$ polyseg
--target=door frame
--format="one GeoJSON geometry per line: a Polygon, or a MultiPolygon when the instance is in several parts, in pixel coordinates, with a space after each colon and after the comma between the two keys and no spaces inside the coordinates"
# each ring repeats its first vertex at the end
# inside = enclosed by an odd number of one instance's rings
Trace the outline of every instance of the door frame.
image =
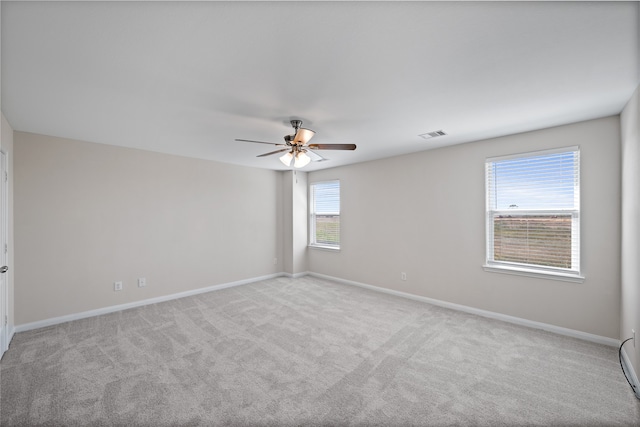
{"type": "MultiPolygon", "coordinates": [[[[0,249],[0,266],[9,265],[8,242],[8,211],[9,213],[8,204],[9,203],[8,192],[9,188],[8,183],[8,155],[4,150],[0,150],[0,249]]],[[[10,339],[10,334],[8,321],[9,307],[9,277],[11,270],[3,274],[0,289],[0,359],[8,348],[10,339]]]]}

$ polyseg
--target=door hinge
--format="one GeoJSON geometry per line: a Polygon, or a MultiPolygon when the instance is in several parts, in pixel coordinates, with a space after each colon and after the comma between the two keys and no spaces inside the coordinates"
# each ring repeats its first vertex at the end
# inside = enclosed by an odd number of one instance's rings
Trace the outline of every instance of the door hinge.
{"type": "Polygon", "coordinates": [[[4,173],[5,177],[5,182],[8,182],[8,172],[5,171],[5,175],[4,173]]]}
{"type": "Polygon", "coordinates": [[[5,327],[8,323],[8,317],[9,316],[5,315],[4,323],[5,327]]]}
{"type": "Polygon", "coordinates": [[[4,253],[7,254],[8,252],[8,245],[6,242],[4,245],[4,253]]]}

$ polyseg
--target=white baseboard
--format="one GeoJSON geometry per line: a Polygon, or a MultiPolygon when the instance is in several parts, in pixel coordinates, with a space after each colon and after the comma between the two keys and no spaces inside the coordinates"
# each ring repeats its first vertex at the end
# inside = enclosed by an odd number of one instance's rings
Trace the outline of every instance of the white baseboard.
{"type": "Polygon", "coordinates": [[[305,272],[297,273],[282,273],[283,276],[291,278],[298,278],[306,276],[311,274],[310,272],[306,271],[305,272]]]}
{"type": "Polygon", "coordinates": [[[341,283],[360,287],[392,295],[419,301],[424,302],[438,306],[494,319],[532,328],[539,329],[600,344],[616,347],[620,345],[620,341],[615,339],[610,338],[575,330],[507,315],[444,301],[380,287],[312,272],[309,275],[341,283]]]}
{"type": "MultiPolygon", "coordinates": [[[[457,304],[353,281],[312,272],[294,273],[294,274],[282,272],[269,275],[236,281],[227,283],[129,303],[43,320],[15,326],[10,329],[8,340],[10,344],[15,333],[51,326],[67,322],[166,301],[247,284],[278,277],[298,278],[308,275],[348,285],[356,286],[383,293],[428,303],[438,306],[524,326],[547,331],[600,344],[618,347],[621,341],[610,338],[552,325],[457,304]]],[[[621,351],[623,368],[635,388],[636,397],[640,400],[640,382],[627,354],[625,348],[621,351]]]]}
{"type": "Polygon", "coordinates": [[[277,273],[269,275],[263,276],[231,282],[163,296],[143,300],[129,303],[106,307],[98,309],[52,318],[15,326],[11,334],[16,333],[32,330],[55,325],[67,322],[119,311],[186,297],[208,292],[219,290],[283,276],[287,276],[287,273],[277,273]]]}
{"type": "Polygon", "coordinates": [[[213,291],[279,277],[297,278],[309,275],[349,285],[356,286],[380,292],[427,303],[451,309],[511,323],[555,333],[596,343],[616,347],[620,345],[620,341],[610,338],[539,322],[493,312],[403,292],[375,286],[313,272],[291,273],[280,272],[274,274],[236,281],[149,299],[72,314],[15,326],[10,333],[9,343],[15,333],[56,325],[62,323],[119,311],[213,291]]]}
{"type": "Polygon", "coordinates": [[[635,394],[638,399],[640,399],[640,382],[637,376],[632,364],[626,352],[626,349],[623,348],[621,353],[622,359],[623,368],[629,380],[634,386],[635,390],[635,394]]]}
{"type": "Polygon", "coordinates": [[[12,339],[15,334],[15,328],[13,325],[9,325],[7,341],[7,348],[4,349],[0,348],[0,360],[1,360],[4,354],[5,354],[9,347],[11,343],[12,339]]]}

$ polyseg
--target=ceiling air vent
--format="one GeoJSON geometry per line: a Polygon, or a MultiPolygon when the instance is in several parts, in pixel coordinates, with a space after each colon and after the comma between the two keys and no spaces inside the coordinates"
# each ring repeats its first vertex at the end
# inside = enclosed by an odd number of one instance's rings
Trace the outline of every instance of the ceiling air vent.
{"type": "Polygon", "coordinates": [[[439,131],[428,132],[428,133],[417,135],[420,137],[427,140],[427,139],[431,139],[433,138],[442,136],[447,135],[443,130],[437,130],[439,131]]]}

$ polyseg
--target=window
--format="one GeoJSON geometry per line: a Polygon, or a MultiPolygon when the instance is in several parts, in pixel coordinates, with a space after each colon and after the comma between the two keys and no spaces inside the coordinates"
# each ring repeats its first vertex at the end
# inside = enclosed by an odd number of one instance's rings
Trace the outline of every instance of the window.
{"type": "Polygon", "coordinates": [[[580,178],[579,174],[580,154],[578,146],[526,154],[486,159],[486,259],[485,270],[540,276],[553,276],[560,279],[581,281],[580,270],[580,178]]]}
{"type": "Polygon", "coordinates": [[[340,249],[340,185],[339,181],[329,181],[325,182],[314,183],[310,185],[310,246],[340,249]]]}

